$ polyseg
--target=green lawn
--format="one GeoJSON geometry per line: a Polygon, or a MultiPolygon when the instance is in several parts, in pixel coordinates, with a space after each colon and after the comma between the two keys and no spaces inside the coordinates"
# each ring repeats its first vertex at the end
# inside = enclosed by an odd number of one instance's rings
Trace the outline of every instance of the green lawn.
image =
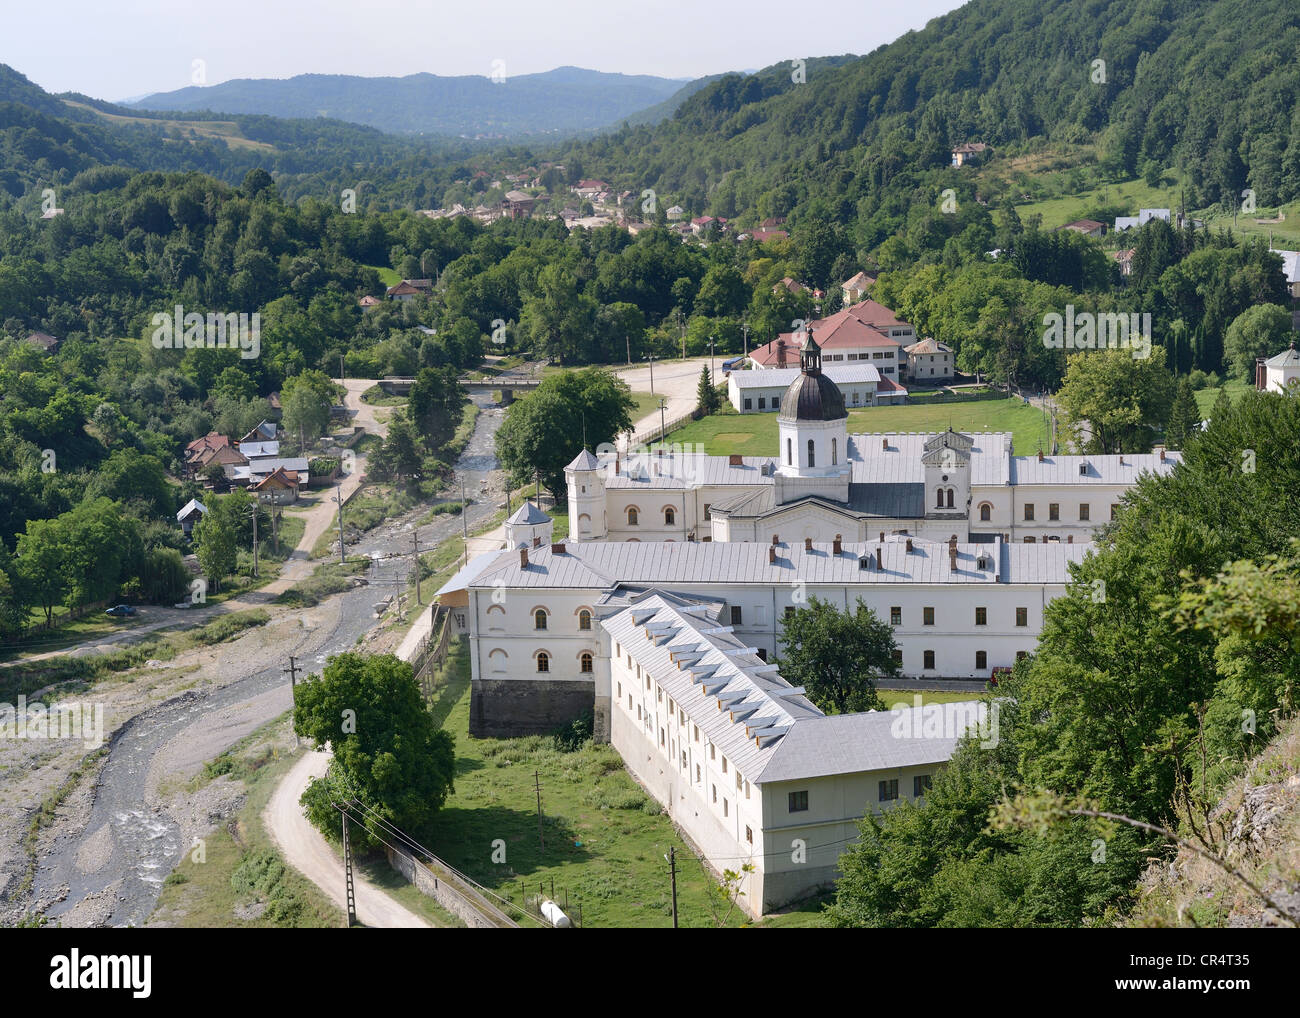
{"type": "MultiPolygon", "coordinates": [[[[1208,418],[1212,407],[1219,394],[1220,388],[1207,388],[1194,392],[1198,411],[1203,421],[1208,418]]],[[[1243,381],[1226,381],[1222,388],[1226,390],[1232,403],[1236,403],[1245,393],[1254,387],[1243,381]]]]}
{"type": "MultiPolygon", "coordinates": [[[[435,820],[429,848],[457,869],[516,902],[544,885],[549,896],[552,879],[561,905],[566,896],[574,915],[580,903],[583,925],[595,927],[671,927],[669,867],[663,857],[672,845],[677,851],[680,924],[684,927],[715,926],[706,891],[709,879],[700,863],[676,833],[670,820],[628,775],[618,754],[608,745],[587,744],[576,752],[557,752],[548,736],[501,740],[468,737],[469,700],[468,661],[462,652],[450,681],[436,695],[433,710],[456,740],[456,788],[435,820]],[[540,776],[546,850],[539,848],[534,772],[540,776]],[[492,863],[492,843],[499,838],[506,843],[506,863],[492,863]]],[[[733,913],[729,925],[740,925],[741,915],[733,913]]]]}
{"type": "Polygon", "coordinates": [[[633,391],[631,395],[637,404],[630,414],[634,424],[657,410],[661,398],[657,395],[642,391],[633,391]]]}
{"type": "Polygon", "coordinates": [[[365,266],[373,269],[379,274],[381,281],[385,287],[389,287],[397,285],[402,280],[399,274],[395,269],[379,266],[365,266]]]}
{"type": "MultiPolygon", "coordinates": [[[[946,404],[925,404],[875,407],[850,411],[848,429],[851,434],[870,432],[939,432],[951,427],[964,432],[1001,431],[1012,433],[1015,452],[1023,456],[1033,453],[1042,441],[1046,447],[1047,433],[1043,412],[1013,398],[946,404]]],[[[777,415],[771,413],[749,414],[721,413],[693,422],[668,436],[671,443],[701,444],[708,454],[777,455],[777,415]]]]}

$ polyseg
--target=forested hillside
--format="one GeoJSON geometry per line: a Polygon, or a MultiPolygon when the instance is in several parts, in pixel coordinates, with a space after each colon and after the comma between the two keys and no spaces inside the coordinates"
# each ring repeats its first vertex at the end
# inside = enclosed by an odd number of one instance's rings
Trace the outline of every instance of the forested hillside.
{"type": "Polygon", "coordinates": [[[1115,173],[1135,174],[1148,162],[1184,171],[1189,207],[1215,202],[1251,186],[1264,206],[1300,194],[1300,69],[1293,58],[1300,46],[1300,9],[1288,0],[977,0],[843,67],[810,60],[804,84],[793,82],[791,64],[779,64],[750,77],[728,75],[687,99],[670,122],[633,128],[569,147],[590,171],[676,196],[694,212],[759,218],[818,210],[853,228],[858,244],[873,246],[895,229],[909,204],[948,162],[952,146],[980,140],[1000,150],[1042,140],[1065,143],[1098,142],[1100,160],[1115,173]]]}

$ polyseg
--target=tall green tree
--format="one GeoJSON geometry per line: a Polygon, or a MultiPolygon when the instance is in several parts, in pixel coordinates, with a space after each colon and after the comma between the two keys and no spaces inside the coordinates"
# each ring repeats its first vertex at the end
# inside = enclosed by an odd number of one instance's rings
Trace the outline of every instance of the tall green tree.
{"type": "Polygon", "coordinates": [[[1179,450],[1183,448],[1190,437],[1199,429],[1200,419],[1194,392],[1188,379],[1184,377],[1178,381],[1175,397],[1171,407],[1169,419],[1166,429],[1166,444],[1170,449],[1179,450]]]}
{"type": "Polygon", "coordinates": [[[347,799],[357,798],[370,811],[363,827],[371,848],[394,838],[384,821],[416,839],[428,838],[432,820],[454,787],[454,745],[450,734],[438,726],[427,707],[409,664],[392,655],[373,656],[351,652],[333,656],[322,672],[296,687],[293,725],[296,733],[332,749],[331,780],[311,783],[301,799],[313,824],[337,839],[342,835],[338,811],[330,804],[340,790],[347,799]]]}
{"type": "Polygon", "coordinates": [[[1174,393],[1173,378],[1164,367],[1164,348],[1153,346],[1147,359],[1135,358],[1131,351],[1122,349],[1089,351],[1068,356],[1066,376],[1057,396],[1068,426],[1076,432],[1086,431],[1085,451],[1106,454],[1148,451],[1151,445],[1153,431],[1167,420],[1174,393]]]}
{"type": "Polygon", "coordinates": [[[895,644],[892,627],[881,620],[860,599],[852,614],[814,596],[805,608],[800,608],[784,620],[779,665],[782,675],[795,686],[803,686],[809,699],[825,712],[837,714],[882,709],[883,704],[876,690],[878,679],[899,674],[899,666],[894,659],[895,644]]]}
{"type": "Polygon", "coordinates": [[[1295,337],[1290,310],[1277,304],[1262,304],[1248,308],[1235,318],[1226,331],[1224,341],[1224,355],[1233,375],[1239,380],[1254,383],[1256,358],[1267,358],[1283,351],[1295,337]]]}
{"type": "Polygon", "coordinates": [[[697,387],[697,410],[700,415],[707,415],[716,412],[721,406],[721,396],[717,388],[713,384],[708,365],[702,365],[700,378],[697,387]]]}

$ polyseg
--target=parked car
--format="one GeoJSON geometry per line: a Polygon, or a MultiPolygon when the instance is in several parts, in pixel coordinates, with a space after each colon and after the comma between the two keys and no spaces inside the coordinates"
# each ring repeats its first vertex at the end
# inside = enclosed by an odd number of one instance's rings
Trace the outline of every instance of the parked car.
{"type": "Polygon", "coordinates": [[[106,615],[114,617],[125,617],[136,615],[136,610],[133,606],[125,604],[119,604],[105,611],[106,615]]]}
{"type": "Polygon", "coordinates": [[[192,602],[188,600],[176,603],[172,606],[177,609],[188,609],[194,606],[193,605],[192,602]]]}

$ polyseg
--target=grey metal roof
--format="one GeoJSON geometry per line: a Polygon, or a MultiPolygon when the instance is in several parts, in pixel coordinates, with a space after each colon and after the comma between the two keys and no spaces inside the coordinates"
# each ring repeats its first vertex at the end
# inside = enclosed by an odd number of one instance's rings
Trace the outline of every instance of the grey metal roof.
{"type": "MultiPolygon", "coordinates": [[[[471,559],[449,579],[444,584],[436,593],[435,596],[468,589],[483,571],[496,563],[502,553],[498,551],[491,551],[477,555],[471,559]]],[[[517,549],[509,553],[517,556],[517,549]]]]}
{"type": "Polygon", "coordinates": [[[1144,472],[1165,476],[1171,474],[1182,458],[1180,452],[1168,451],[1162,463],[1159,453],[1086,456],[1045,456],[1041,461],[1035,456],[1011,457],[1011,483],[1018,485],[1082,485],[1093,484],[1116,485],[1133,485],[1144,472]]]}
{"type": "Polygon", "coordinates": [[[513,525],[536,525],[551,522],[551,517],[530,501],[526,500],[511,516],[506,522],[513,525]]]}
{"type": "MultiPolygon", "coordinates": [[[[925,480],[923,458],[927,450],[926,446],[937,437],[931,433],[872,433],[849,435],[849,461],[852,467],[851,482],[859,484],[910,483],[923,484],[925,480]]],[[[971,485],[1004,485],[1009,483],[1010,433],[995,432],[973,433],[969,435],[953,432],[954,437],[971,441],[970,450],[971,485]]],[[[960,444],[954,442],[951,448],[958,449],[960,444]]]]}
{"type": "Polygon", "coordinates": [[[1300,365],[1300,354],[1295,350],[1294,343],[1288,349],[1266,360],[1265,365],[1269,367],[1292,367],[1300,365]]]}
{"type": "Polygon", "coordinates": [[[925,514],[925,487],[923,482],[905,483],[849,484],[849,508],[863,516],[896,519],[907,518],[923,518],[925,514]]]}
{"type": "MultiPolygon", "coordinates": [[[[739,389],[758,388],[787,387],[801,375],[801,368],[768,368],[733,372],[730,376],[739,389]]],[[[880,373],[873,365],[858,363],[850,366],[823,366],[822,373],[838,385],[851,383],[876,382],[880,381],[880,373]]]]}
{"type": "Polygon", "coordinates": [[[196,499],[191,499],[177,512],[176,517],[177,521],[182,521],[195,510],[205,514],[209,511],[203,503],[196,499]]]}
{"type": "Polygon", "coordinates": [[[668,592],[655,591],[639,603],[603,620],[599,623],[652,678],[744,777],[754,781],[773,754],[773,740],[753,737],[768,729],[787,728],[801,718],[821,718],[821,712],[779,674],[772,663],[765,662],[718,619],[719,609],[692,604],[668,592]]]}
{"type": "Polygon", "coordinates": [[[585,448],[567,465],[566,470],[595,470],[599,468],[599,462],[595,455],[589,450],[585,448]]]}
{"type": "Polygon", "coordinates": [[[680,490],[703,485],[755,485],[772,484],[772,477],[761,474],[761,468],[773,459],[769,456],[742,457],[739,464],[732,465],[729,457],[694,453],[678,453],[674,455],[638,455],[624,458],[616,475],[613,455],[603,459],[605,488],[632,488],[680,490]]]}
{"type": "Polygon", "coordinates": [[[768,545],[750,542],[569,542],[558,555],[548,546],[529,549],[529,566],[521,567],[517,551],[505,551],[469,585],[473,587],[490,587],[500,581],[507,588],[567,588],[608,589],[617,583],[668,586],[752,584],[785,585],[800,579],[810,585],[946,584],[1067,584],[1070,564],[1080,562],[1090,546],[1086,544],[959,543],[956,569],[951,568],[947,545],[912,537],[913,552],[906,552],[905,539],[890,537],[885,542],[845,543],[837,556],[828,542],[814,542],[810,553],[800,544],[777,545],[776,562],[769,562],[768,545]],[[859,557],[872,556],[872,569],[860,568],[859,557]],[[977,569],[977,560],[991,556],[991,568],[977,569]],[[875,568],[875,559],[883,549],[883,568],[875,568]]]}
{"type": "Polygon", "coordinates": [[[756,783],[797,780],[840,774],[867,772],[942,763],[949,760],[961,736],[973,724],[983,721],[987,709],[983,703],[970,701],[908,708],[898,711],[880,711],[799,719],[776,744],[756,783]]]}

